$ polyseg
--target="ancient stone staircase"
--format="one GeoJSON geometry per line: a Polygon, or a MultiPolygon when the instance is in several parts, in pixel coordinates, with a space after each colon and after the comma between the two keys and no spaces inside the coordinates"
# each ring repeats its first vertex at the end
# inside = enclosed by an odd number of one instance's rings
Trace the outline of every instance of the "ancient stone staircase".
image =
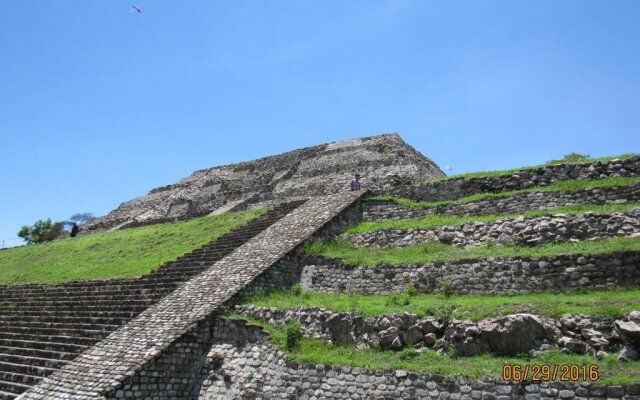
{"type": "Polygon", "coordinates": [[[13,399],[75,358],[79,353],[92,346],[134,318],[150,306],[176,289],[179,285],[208,268],[303,203],[299,201],[278,206],[243,226],[238,228],[210,243],[160,267],[152,273],[137,279],[119,279],[104,281],[81,281],[58,285],[39,284],[1,287],[0,298],[0,399],[13,399]]]}

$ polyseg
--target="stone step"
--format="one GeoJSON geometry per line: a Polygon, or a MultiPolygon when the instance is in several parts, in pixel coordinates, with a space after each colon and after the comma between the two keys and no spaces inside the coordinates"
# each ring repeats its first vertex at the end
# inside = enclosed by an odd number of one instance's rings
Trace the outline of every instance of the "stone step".
{"type": "Polygon", "coordinates": [[[92,317],[115,318],[125,318],[129,319],[134,318],[140,313],[135,311],[111,310],[96,310],[94,309],[86,311],[78,310],[66,310],[60,309],[48,310],[43,309],[39,310],[6,310],[1,314],[4,316],[43,316],[55,318],[56,317],[84,317],[88,318],[92,317]]]}
{"type": "Polygon", "coordinates": [[[155,303],[157,299],[152,300],[127,298],[118,300],[118,299],[112,300],[108,298],[104,298],[103,300],[93,300],[89,299],[75,300],[41,301],[25,301],[14,303],[0,303],[0,309],[9,308],[13,309],[16,308],[25,309],[37,307],[40,308],[61,308],[84,307],[106,307],[113,306],[130,307],[147,306],[155,303]]]}
{"type": "Polygon", "coordinates": [[[18,355],[12,354],[5,354],[0,352],[0,363],[20,364],[41,367],[55,369],[59,369],[68,363],[68,361],[56,359],[42,358],[38,357],[18,355]]]}
{"type": "Polygon", "coordinates": [[[24,289],[11,288],[7,289],[1,288],[0,299],[9,298],[17,296],[23,297],[26,296],[32,297],[61,295],[80,296],[84,293],[104,293],[108,294],[112,293],[135,294],[139,295],[141,294],[172,290],[177,286],[174,282],[162,284],[155,283],[155,284],[140,282],[139,278],[128,282],[123,282],[116,284],[104,282],[100,285],[93,284],[84,286],[78,285],[72,287],[56,288],[51,288],[47,290],[43,288],[36,288],[24,289]]]}
{"type": "Polygon", "coordinates": [[[3,326],[0,332],[0,334],[5,336],[13,334],[21,335],[25,334],[45,336],[64,336],[71,337],[94,338],[99,340],[109,335],[115,329],[107,331],[99,330],[64,328],[31,327],[11,326],[3,326]]]}
{"type": "Polygon", "coordinates": [[[55,323],[80,324],[123,325],[130,321],[133,318],[119,318],[95,316],[71,316],[31,315],[16,314],[12,315],[0,315],[0,323],[17,321],[28,322],[55,323]]]}
{"type": "Polygon", "coordinates": [[[0,361],[0,379],[3,379],[2,376],[3,373],[15,373],[25,375],[35,376],[40,377],[45,377],[58,370],[54,368],[49,368],[30,365],[10,363],[6,362],[0,361]]]}
{"type": "Polygon", "coordinates": [[[18,390],[26,388],[27,389],[36,384],[43,379],[41,376],[37,376],[17,373],[11,372],[6,372],[0,371],[0,390],[3,390],[11,392],[17,392],[16,389],[18,390]],[[6,385],[8,384],[12,386],[6,385]]]}
{"type": "Polygon", "coordinates": [[[8,332],[0,332],[0,343],[2,343],[2,339],[15,342],[18,341],[25,341],[59,343],[87,346],[91,346],[98,342],[100,339],[90,337],[82,336],[49,335],[8,332]]]}
{"type": "MultiPolygon", "coordinates": [[[[11,393],[0,390],[0,400],[12,400],[16,398],[21,393],[11,393]]],[[[3,382],[0,382],[0,386],[2,383],[3,382]]]]}
{"type": "Polygon", "coordinates": [[[120,324],[90,324],[76,323],[54,322],[28,321],[16,320],[18,321],[0,321],[0,330],[9,330],[11,327],[29,329],[56,329],[63,330],[67,329],[111,332],[119,328],[120,324]]]}
{"type": "MultiPolygon", "coordinates": [[[[85,296],[78,294],[74,296],[67,296],[63,294],[55,294],[51,296],[43,295],[34,296],[24,295],[16,296],[6,299],[0,299],[0,307],[7,308],[12,308],[22,304],[40,304],[55,303],[76,302],[80,301],[85,302],[89,301],[94,302],[103,302],[107,301],[116,302],[142,302],[151,303],[157,301],[175,289],[142,295],[134,294],[119,294],[115,291],[108,293],[100,293],[84,292],[85,296]]],[[[179,286],[174,279],[175,287],[179,286]]],[[[168,279],[167,275],[162,277],[168,279]]]]}
{"type": "Polygon", "coordinates": [[[77,353],[65,352],[48,350],[44,350],[35,348],[27,347],[29,345],[27,343],[23,343],[25,347],[20,347],[4,346],[0,345],[0,353],[4,354],[29,357],[49,359],[50,360],[57,360],[68,361],[72,360],[77,357],[77,353]]]}
{"type": "MultiPolygon", "coordinates": [[[[31,389],[32,385],[9,381],[4,380],[0,380],[0,393],[7,393],[15,397],[4,397],[10,399],[11,399],[16,397],[25,391],[31,389]]],[[[42,378],[38,377],[33,377],[38,379],[32,379],[34,385],[42,378]]]]}
{"type": "Polygon", "coordinates": [[[66,353],[77,354],[87,349],[93,342],[90,344],[66,343],[43,340],[44,339],[37,340],[15,339],[0,338],[0,346],[4,348],[8,347],[21,348],[26,351],[30,350],[39,351],[48,351],[60,353],[66,353]]]}

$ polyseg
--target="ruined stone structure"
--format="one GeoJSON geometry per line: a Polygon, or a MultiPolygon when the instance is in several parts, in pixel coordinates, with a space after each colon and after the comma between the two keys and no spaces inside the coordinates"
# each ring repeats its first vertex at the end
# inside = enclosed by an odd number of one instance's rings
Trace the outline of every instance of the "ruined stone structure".
{"type": "Polygon", "coordinates": [[[387,191],[395,186],[422,181],[444,176],[441,170],[432,162],[403,141],[397,134],[388,134],[314,146],[256,160],[212,168],[198,171],[174,184],[150,190],[149,194],[124,203],[107,215],[92,222],[85,229],[89,231],[102,230],[187,218],[211,213],[269,205],[339,192],[346,189],[355,172],[363,175],[363,187],[370,190],[387,191]]]}
{"type": "MultiPolygon", "coordinates": [[[[293,362],[270,342],[268,333],[246,321],[224,318],[222,311],[240,304],[248,295],[301,284],[303,288],[321,292],[402,293],[408,284],[425,293],[441,291],[446,279],[449,292],[461,294],[523,293],[550,290],[621,288],[640,285],[639,251],[565,255],[549,258],[506,258],[409,265],[344,265],[340,261],[308,256],[302,249],[312,241],[338,238],[346,227],[365,219],[419,218],[430,213],[473,215],[551,208],[577,202],[600,204],[640,200],[638,184],[570,192],[532,192],[430,208],[410,208],[391,201],[367,200],[368,194],[402,194],[415,200],[453,199],[479,192],[502,192],[569,179],[640,175],[640,158],[572,165],[542,167],[495,176],[426,182],[444,175],[435,164],[393,134],[319,145],[253,161],[201,170],[175,184],[152,190],[148,195],[124,203],[115,210],[91,223],[85,233],[184,219],[230,210],[269,206],[270,210],[255,220],[141,278],[96,282],[73,282],[58,286],[32,285],[0,288],[0,399],[324,399],[421,399],[594,398],[631,399],[640,397],[640,383],[604,386],[593,382],[506,382],[495,378],[479,379],[343,366],[318,365],[293,362]],[[363,191],[351,192],[347,184],[355,172],[363,174],[363,191]]],[[[640,312],[633,312],[610,321],[594,316],[566,316],[552,321],[522,313],[473,322],[407,314],[382,315],[375,318],[318,309],[276,310],[238,305],[238,313],[278,324],[298,318],[307,335],[327,339],[337,344],[378,345],[385,349],[454,347],[462,357],[485,353],[506,354],[545,351],[554,345],[573,353],[613,352],[624,346],[620,358],[635,359],[640,348],[640,312]]],[[[637,235],[640,230],[637,210],[611,216],[560,216],[500,223],[499,231],[543,236],[543,242],[637,235]],[[542,221],[553,225],[553,229],[536,229],[542,221]]],[[[388,234],[383,245],[380,232],[351,237],[355,244],[372,247],[401,246],[422,240],[426,232],[399,230],[388,234]]],[[[493,223],[463,227],[445,227],[431,233],[453,232],[464,246],[491,238],[501,242],[493,223]]]]}

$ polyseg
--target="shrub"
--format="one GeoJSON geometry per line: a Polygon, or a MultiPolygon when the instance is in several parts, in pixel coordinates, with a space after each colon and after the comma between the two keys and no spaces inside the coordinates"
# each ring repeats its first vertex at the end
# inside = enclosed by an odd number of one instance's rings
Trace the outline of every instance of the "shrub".
{"type": "Polygon", "coordinates": [[[18,236],[25,240],[27,244],[40,243],[57,239],[65,236],[64,224],[60,222],[52,223],[51,219],[44,220],[39,220],[35,222],[33,226],[30,227],[26,225],[22,227],[17,234],[18,236]]]}
{"type": "Polygon", "coordinates": [[[291,290],[291,294],[294,296],[299,297],[302,293],[302,288],[300,284],[296,284],[292,286],[291,290]]]}
{"type": "Polygon", "coordinates": [[[450,277],[443,277],[438,284],[438,286],[440,290],[445,297],[445,298],[449,298],[453,295],[454,291],[453,281],[452,281],[450,277]]]}
{"type": "Polygon", "coordinates": [[[409,282],[406,287],[405,292],[407,295],[413,297],[419,294],[419,292],[414,283],[413,282],[409,282]]]}
{"type": "Polygon", "coordinates": [[[298,350],[300,346],[300,341],[303,336],[303,332],[299,321],[295,320],[290,320],[286,325],[285,331],[286,333],[286,349],[293,352],[298,350]]]}
{"type": "Polygon", "coordinates": [[[455,304],[449,303],[441,303],[436,305],[431,309],[431,313],[443,323],[448,324],[453,318],[456,308],[455,304]]]}
{"type": "Polygon", "coordinates": [[[553,165],[567,163],[572,163],[587,162],[591,160],[590,155],[573,152],[565,155],[562,159],[556,160],[551,160],[546,163],[548,165],[553,165]]]}

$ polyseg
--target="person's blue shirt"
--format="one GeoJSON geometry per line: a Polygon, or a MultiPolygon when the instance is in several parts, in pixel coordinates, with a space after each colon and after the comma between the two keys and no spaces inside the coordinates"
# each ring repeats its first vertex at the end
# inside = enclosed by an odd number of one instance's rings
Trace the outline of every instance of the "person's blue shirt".
{"type": "Polygon", "coordinates": [[[351,182],[351,191],[359,191],[361,187],[359,180],[353,179],[351,182]]]}

